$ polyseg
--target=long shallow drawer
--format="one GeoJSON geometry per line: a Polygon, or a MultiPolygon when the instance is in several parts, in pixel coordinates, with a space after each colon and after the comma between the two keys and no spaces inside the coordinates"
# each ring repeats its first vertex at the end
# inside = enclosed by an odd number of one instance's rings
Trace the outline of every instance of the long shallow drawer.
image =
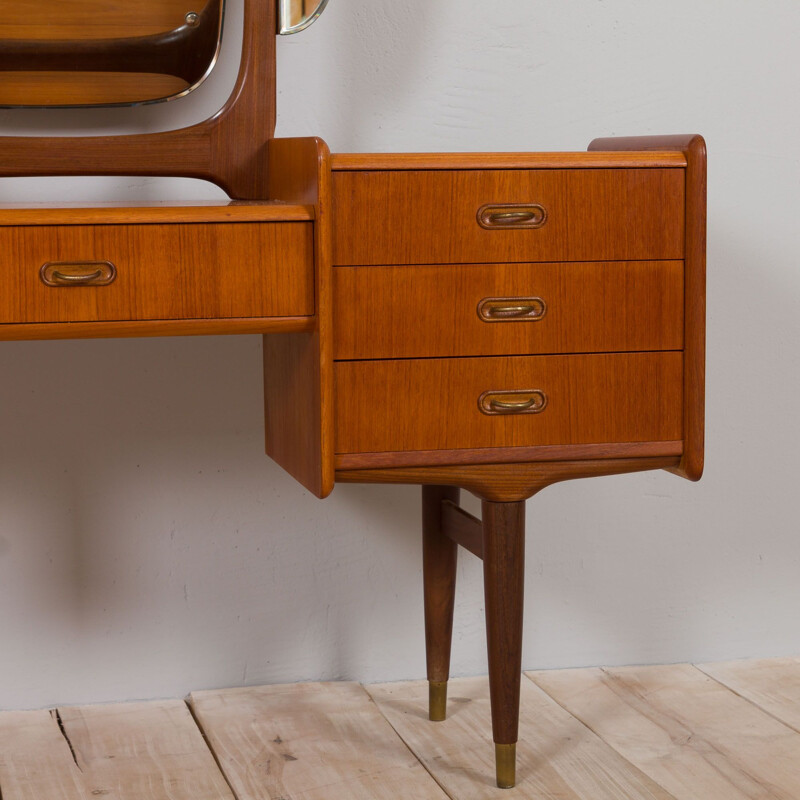
{"type": "Polygon", "coordinates": [[[365,359],[628,351],[647,350],[680,350],[683,346],[683,261],[648,261],[644,262],[591,262],[440,266],[335,267],[334,273],[334,344],[336,359],[365,359]]]}
{"type": "Polygon", "coordinates": [[[0,323],[23,323],[231,318],[314,315],[312,222],[273,222],[265,223],[22,226],[0,228],[0,278],[4,284],[0,297],[0,323]]]}
{"type": "Polygon", "coordinates": [[[336,453],[451,450],[462,448],[496,448],[619,442],[668,442],[682,439],[682,354],[678,352],[650,353],[336,362],[335,367],[336,388],[335,392],[336,453]]]}
{"type": "Polygon", "coordinates": [[[684,258],[684,169],[491,170],[417,171],[343,171],[334,173],[334,264],[349,265],[671,259],[684,258]]]}

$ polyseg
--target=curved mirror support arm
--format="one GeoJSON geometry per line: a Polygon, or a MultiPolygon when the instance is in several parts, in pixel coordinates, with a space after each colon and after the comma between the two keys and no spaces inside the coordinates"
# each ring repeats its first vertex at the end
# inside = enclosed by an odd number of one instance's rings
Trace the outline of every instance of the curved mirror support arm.
{"type": "Polygon", "coordinates": [[[330,0],[278,0],[278,11],[279,35],[286,35],[294,34],[304,30],[316,21],[325,9],[330,0]]]}

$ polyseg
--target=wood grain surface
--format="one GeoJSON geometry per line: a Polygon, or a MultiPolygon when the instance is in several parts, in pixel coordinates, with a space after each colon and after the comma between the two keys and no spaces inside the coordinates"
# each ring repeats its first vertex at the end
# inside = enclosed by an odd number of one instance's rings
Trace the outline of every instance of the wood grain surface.
{"type": "Polygon", "coordinates": [[[800,793],[800,735],[748,701],[740,697],[690,665],[576,670],[529,674],[558,703],[679,800],[796,800],[800,793]]]}
{"type": "Polygon", "coordinates": [[[641,262],[615,262],[348,267],[334,268],[334,338],[336,359],[363,359],[600,352],[647,350],[680,350],[683,346],[683,261],[641,262]],[[506,298],[509,305],[534,297],[543,300],[547,309],[541,320],[485,322],[477,314],[478,303],[487,298],[506,298]]]}
{"type": "Polygon", "coordinates": [[[332,167],[333,171],[416,170],[449,170],[546,169],[646,168],[681,168],[686,166],[686,156],[678,149],[666,149],[660,152],[633,150],[626,152],[550,152],[528,153],[501,152],[483,153],[416,153],[332,154],[332,167]]]}
{"type": "Polygon", "coordinates": [[[201,12],[207,0],[198,0],[189,6],[185,0],[95,0],[0,0],[0,39],[100,39],[149,35],[174,29],[183,23],[187,11],[201,12]]]}
{"type": "Polygon", "coordinates": [[[313,206],[315,215],[314,232],[314,292],[315,310],[313,327],[305,333],[264,337],[264,366],[266,451],[271,457],[316,496],[325,497],[332,491],[334,483],[334,456],[331,264],[330,152],[326,144],[317,137],[293,139],[272,139],[269,144],[269,173],[268,194],[273,199],[313,206]]]}
{"type": "Polygon", "coordinates": [[[83,773],[89,796],[111,795],[122,800],[141,800],[144,796],[151,800],[234,800],[184,702],[173,700],[133,704],[59,708],[59,716],[79,768],[83,773]]]}
{"type": "Polygon", "coordinates": [[[760,659],[701,664],[697,667],[707,675],[800,733],[800,658],[786,657],[784,658],[760,659]]]}
{"type": "Polygon", "coordinates": [[[610,443],[575,445],[545,445],[529,447],[516,446],[512,447],[442,450],[389,451],[370,453],[337,454],[336,459],[337,470],[355,470],[369,468],[413,467],[426,465],[433,466],[452,466],[514,464],[529,462],[550,462],[592,459],[610,459],[665,456],[681,456],[683,444],[679,439],[674,441],[610,443]]]}
{"type": "Polygon", "coordinates": [[[684,257],[684,171],[672,169],[600,169],[592,170],[534,170],[333,172],[333,185],[336,223],[334,227],[333,264],[341,265],[418,264],[553,261],[677,259],[684,257]],[[477,223],[477,210],[486,204],[541,204],[548,214],[543,227],[526,230],[486,230],[477,223]]]}
{"type": "Polygon", "coordinates": [[[42,711],[10,711],[0,713],[0,796],[5,800],[42,800],[47,797],[59,800],[87,800],[83,775],[74,760],[68,742],[61,733],[55,712],[42,711]]]}
{"type": "Polygon", "coordinates": [[[10,324],[0,325],[0,341],[47,340],[105,338],[124,338],[174,336],[230,335],[277,333],[287,334],[310,331],[313,327],[313,317],[308,316],[296,317],[271,317],[166,320],[60,323],[10,324]]]}
{"type": "Polygon", "coordinates": [[[493,740],[499,744],[515,744],[518,739],[520,695],[520,679],[522,667],[522,652],[525,570],[525,501],[497,502],[482,500],[484,590],[485,610],[493,740]]]}
{"type": "Polygon", "coordinates": [[[458,503],[460,495],[459,488],[443,486],[422,486],[422,546],[424,613],[427,679],[433,682],[444,682],[449,679],[458,555],[458,547],[454,539],[447,535],[446,508],[458,503]]]}
{"type": "Polygon", "coordinates": [[[190,701],[196,717],[217,757],[219,763],[238,800],[277,800],[281,798],[296,798],[304,800],[330,800],[335,797],[353,800],[396,800],[400,797],[415,800],[446,800],[446,795],[394,733],[363,688],[354,683],[282,685],[192,693],[190,701]]]}
{"type": "Polygon", "coordinates": [[[336,447],[338,453],[351,453],[618,442],[680,440],[682,433],[682,358],[679,352],[654,353],[336,362],[336,447]],[[486,391],[543,390],[549,401],[542,413],[488,416],[480,412],[477,399],[486,391]]]}
{"type": "Polygon", "coordinates": [[[0,106],[45,106],[57,104],[69,105],[75,103],[88,105],[137,103],[174,96],[189,88],[189,83],[181,77],[151,73],[121,72],[102,72],[17,71],[13,72],[0,72],[0,106]]]}
{"type": "Polygon", "coordinates": [[[127,201],[109,201],[90,204],[66,202],[55,197],[49,204],[20,204],[0,203],[0,226],[126,224],[124,225],[160,223],[285,222],[310,221],[314,219],[314,207],[309,205],[299,205],[276,201],[195,201],[167,204],[159,202],[141,202],[133,206],[127,201]]]}
{"type": "Polygon", "coordinates": [[[107,796],[122,800],[235,800],[185,704],[180,700],[58,709],[54,711],[0,713],[0,789],[4,800],[81,800],[107,796]]]}
{"type": "Polygon", "coordinates": [[[293,316],[313,315],[314,307],[312,223],[236,224],[55,226],[0,227],[0,273],[5,287],[0,299],[0,323],[28,323],[293,316]],[[46,262],[96,262],[111,261],[118,271],[114,282],[106,286],[46,286],[38,271],[46,262]]]}
{"type": "Polygon", "coordinates": [[[521,720],[517,762],[517,787],[507,790],[497,790],[494,779],[494,754],[489,723],[489,688],[487,678],[461,678],[451,680],[448,720],[434,724],[427,720],[427,681],[367,686],[368,690],[393,727],[452,798],[460,800],[488,800],[492,798],[524,798],[531,800],[672,800],[672,796],[626,760],[529,681],[523,681],[521,688],[521,720]]]}
{"type": "MultiPolygon", "coordinates": [[[[268,163],[267,144],[274,134],[276,111],[275,56],[276,4],[259,0],[244,0],[242,58],[235,86],[225,105],[209,119],[189,127],[165,132],[110,136],[0,136],[0,177],[18,176],[93,175],[143,175],[198,178],[214,182],[233,198],[257,200],[267,198],[268,163]]],[[[119,7],[124,10],[133,4],[119,2],[119,7]]]]}
{"type": "Polygon", "coordinates": [[[703,137],[695,134],[682,135],[595,139],[588,148],[593,152],[638,150],[644,153],[671,149],[682,152],[687,162],[685,177],[685,262],[685,377],[684,388],[685,446],[681,464],[675,472],[691,480],[700,480],[704,466],[706,310],[707,179],[707,150],[703,137]]]}

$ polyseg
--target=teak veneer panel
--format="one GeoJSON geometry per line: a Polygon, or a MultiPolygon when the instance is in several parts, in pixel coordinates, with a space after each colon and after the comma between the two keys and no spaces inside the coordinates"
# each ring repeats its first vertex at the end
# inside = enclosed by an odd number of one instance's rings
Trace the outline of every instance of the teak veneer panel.
{"type": "Polygon", "coordinates": [[[288,223],[60,226],[0,227],[0,271],[5,289],[0,297],[0,323],[28,323],[290,316],[314,315],[312,223],[288,223]],[[90,262],[111,261],[117,268],[117,278],[107,286],[52,287],[43,283],[38,272],[46,262],[90,262]]]}
{"type": "Polygon", "coordinates": [[[680,350],[683,346],[683,261],[607,262],[424,266],[342,267],[334,269],[334,303],[337,310],[334,320],[335,359],[362,359],[599,352],[650,350],[680,350]],[[546,304],[546,313],[540,320],[487,322],[478,317],[477,306],[485,298],[520,298],[540,297],[546,304]]]}
{"type": "Polygon", "coordinates": [[[355,453],[595,443],[651,441],[674,441],[682,438],[682,356],[680,352],[584,355],[365,361],[335,362],[336,453],[355,453]],[[488,416],[479,411],[478,400],[483,391],[544,390],[549,404],[542,413],[488,416]]]}
{"type": "Polygon", "coordinates": [[[339,265],[413,264],[555,261],[682,259],[684,254],[684,170],[671,169],[590,169],[582,170],[342,171],[332,173],[336,222],[334,227],[333,264],[339,265]],[[539,229],[487,230],[478,225],[477,211],[486,204],[540,204],[547,211],[547,220],[539,229]]]}
{"type": "Polygon", "coordinates": [[[178,77],[153,73],[119,72],[76,72],[42,71],[16,72],[0,72],[0,106],[52,106],[56,97],[60,105],[81,104],[89,105],[106,104],[139,103],[177,95],[189,88],[188,82],[178,77]]]}
{"type": "Polygon", "coordinates": [[[0,38],[21,39],[75,39],[79,40],[145,36],[172,30],[183,24],[187,10],[201,12],[209,0],[197,0],[190,10],[185,0],[102,0],[61,0],[46,2],[42,0],[4,0],[1,5],[0,38]]]}
{"type": "Polygon", "coordinates": [[[684,416],[685,446],[680,466],[674,472],[691,480],[700,480],[704,468],[706,300],[707,162],[707,153],[704,139],[698,135],[684,135],[597,139],[590,144],[590,151],[595,152],[639,150],[644,153],[673,149],[680,152],[686,159],[685,182],[685,277],[684,416]]]}
{"type": "Polygon", "coordinates": [[[294,139],[272,139],[268,148],[270,169],[269,196],[280,200],[312,206],[314,210],[314,278],[315,312],[312,329],[302,333],[264,336],[264,382],[266,450],[269,456],[318,497],[325,497],[332,491],[334,483],[333,364],[331,283],[331,209],[329,149],[320,139],[310,137],[294,139]]]}
{"type": "Polygon", "coordinates": [[[0,226],[50,225],[137,224],[167,223],[280,222],[311,221],[315,216],[314,206],[299,205],[273,201],[194,201],[169,204],[157,202],[142,202],[134,206],[125,201],[107,201],[99,203],[54,203],[48,206],[33,203],[23,204],[0,203],[0,226]]]}
{"type": "Polygon", "coordinates": [[[412,153],[332,154],[331,166],[334,171],[411,170],[443,170],[552,169],[627,168],[681,168],[687,166],[687,159],[681,151],[666,149],[660,152],[652,151],[631,150],[627,152],[611,151],[578,152],[498,153],[412,153]]]}

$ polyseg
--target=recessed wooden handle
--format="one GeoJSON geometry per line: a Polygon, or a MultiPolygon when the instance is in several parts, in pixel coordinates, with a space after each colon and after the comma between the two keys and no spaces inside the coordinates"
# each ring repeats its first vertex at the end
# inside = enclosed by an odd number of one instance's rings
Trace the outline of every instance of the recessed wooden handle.
{"type": "Polygon", "coordinates": [[[547,210],[539,204],[488,204],[483,206],[478,210],[477,219],[480,226],[488,230],[533,229],[543,226],[547,220],[547,210]]]}
{"type": "Polygon", "coordinates": [[[479,410],[486,415],[500,415],[533,414],[542,413],[548,404],[548,396],[541,390],[535,389],[533,390],[487,391],[482,394],[478,401],[479,410]]]}
{"type": "Polygon", "coordinates": [[[477,307],[478,316],[485,322],[528,322],[541,320],[547,312],[547,305],[541,297],[527,297],[523,298],[484,298],[477,307]]]}
{"type": "Polygon", "coordinates": [[[114,264],[108,261],[100,262],[47,262],[40,268],[40,278],[46,285],[56,287],[99,286],[107,285],[113,282],[116,277],[116,268],[114,264]]]}

